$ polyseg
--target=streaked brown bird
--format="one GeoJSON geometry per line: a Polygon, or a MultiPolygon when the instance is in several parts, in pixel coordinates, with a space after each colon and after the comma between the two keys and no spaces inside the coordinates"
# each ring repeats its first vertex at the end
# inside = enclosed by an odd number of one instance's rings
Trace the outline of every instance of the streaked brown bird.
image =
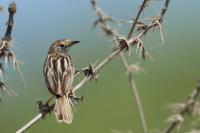
{"type": "Polygon", "coordinates": [[[74,67],[72,59],[68,52],[71,47],[75,44],[79,43],[79,41],[73,41],[66,39],[61,39],[63,40],[58,40],[56,41],[51,45],[47,56],[43,67],[43,71],[45,79],[46,85],[48,89],[53,96],[55,96],[56,100],[54,110],[55,115],[58,122],[64,122],[69,124],[73,121],[73,117],[69,95],[71,93],[72,89],[72,85],[74,74],[74,67]]]}

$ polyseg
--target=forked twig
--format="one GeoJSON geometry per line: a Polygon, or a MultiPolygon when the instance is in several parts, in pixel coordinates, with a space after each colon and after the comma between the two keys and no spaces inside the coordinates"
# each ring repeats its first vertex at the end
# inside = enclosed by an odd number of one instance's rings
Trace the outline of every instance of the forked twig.
{"type": "Polygon", "coordinates": [[[132,26],[129,33],[128,34],[127,39],[130,39],[134,30],[138,20],[143,10],[144,10],[145,6],[148,1],[149,0],[143,0],[143,1],[142,5],[141,5],[136,17],[132,26]]]}
{"type": "MultiPolygon", "coordinates": [[[[146,122],[143,109],[142,108],[141,100],[140,99],[139,94],[135,85],[134,81],[132,77],[132,72],[128,70],[130,69],[130,68],[123,53],[120,53],[120,58],[121,56],[122,63],[125,69],[128,73],[128,80],[133,91],[135,100],[136,100],[136,106],[138,110],[140,118],[142,128],[144,133],[148,133],[148,128],[147,130],[146,122]]],[[[149,0],[144,0],[138,12],[136,19],[133,24],[129,33],[128,32],[128,37],[120,40],[120,36],[119,38],[113,31],[115,31],[109,28],[109,30],[108,27],[110,27],[106,22],[110,20],[106,20],[102,23],[101,24],[100,28],[105,29],[107,29],[108,30],[103,30],[105,33],[105,31],[109,31],[111,32],[106,32],[106,35],[111,35],[115,37],[116,37],[117,45],[119,45],[122,40],[127,44],[127,49],[129,52],[129,44],[127,42],[131,37],[133,31],[136,25],[137,21],[139,18],[141,13],[144,9],[145,6],[148,1],[149,0]],[[111,34],[108,34],[109,33],[111,34]]],[[[93,3],[93,9],[97,9],[98,8],[96,2],[95,3],[95,7],[93,3]]],[[[138,40],[134,42],[137,43],[139,47],[141,46],[138,40]]],[[[143,57],[144,59],[145,57],[145,52],[144,52],[143,57]]],[[[103,16],[102,14],[101,18],[103,16]]],[[[96,10],[95,12],[97,12],[96,10]]],[[[144,51],[144,48],[143,50],[144,51]]]]}

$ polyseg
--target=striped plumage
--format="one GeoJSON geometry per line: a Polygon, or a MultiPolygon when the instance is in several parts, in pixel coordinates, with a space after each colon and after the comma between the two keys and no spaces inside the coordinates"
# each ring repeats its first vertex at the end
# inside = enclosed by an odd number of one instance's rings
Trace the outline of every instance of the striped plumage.
{"type": "Polygon", "coordinates": [[[65,39],[61,40],[58,40],[53,43],[50,48],[46,59],[44,65],[43,70],[46,84],[49,91],[56,97],[56,101],[54,111],[58,122],[62,122],[63,121],[67,123],[71,123],[73,118],[72,110],[71,109],[70,104],[70,100],[68,96],[72,89],[72,85],[74,73],[74,69],[73,62],[68,52],[68,51],[72,45],[77,43],[80,41],[72,41],[65,39]]]}

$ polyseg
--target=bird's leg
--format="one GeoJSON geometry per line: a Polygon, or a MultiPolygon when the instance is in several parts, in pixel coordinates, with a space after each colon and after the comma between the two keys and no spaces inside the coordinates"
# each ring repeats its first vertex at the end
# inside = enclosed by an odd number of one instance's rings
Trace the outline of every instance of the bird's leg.
{"type": "Polygon", "coordinates": [[[86,71],[90,68],[88,67],[84,67],[86,68],[79,69],[75,69],[74,76],[75,74],[75,77],[82,73],[83,73],[85,74],[85,70],[86,71]]]}
{"type": "Polygon", "coordinates": [[[83,96],[80,97],[75,95],[72,91],[68,96],[69,96],[69,98],[78,103],[83,102],[83,96]]]}
{"type": "Polygon", "coordinates": [[[40,113],[42,113],[42,118],[45,118],[46,114],[51,113],[52,109],[52,106],[49,106],[49,102],[54,98],[52,97],[48,100],[43,104],[44,103],[40,100],[38,100],[37,99],[36,104],[38,104],[38,108],[40,113]]]}
{"type": "Polygon", "coordinates": [[[75,102],[76,100],[79,104],[80,101],[83,102],[83,96],[79,97],[80,96],[75,96],[75,95],[71,98],[73,98],[75,102]]]}

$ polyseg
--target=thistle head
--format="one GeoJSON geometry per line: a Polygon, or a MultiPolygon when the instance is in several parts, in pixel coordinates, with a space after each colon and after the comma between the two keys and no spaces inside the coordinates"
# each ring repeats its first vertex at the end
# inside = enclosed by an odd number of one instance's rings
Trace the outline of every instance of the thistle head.
{"type": "Polygon", "coordinates": [[[10,3],[8,10],[10,14],[12,14],[16,13],[17,8],[16,10],[16,5],[13,1],[12,3],[10,3]]]}

